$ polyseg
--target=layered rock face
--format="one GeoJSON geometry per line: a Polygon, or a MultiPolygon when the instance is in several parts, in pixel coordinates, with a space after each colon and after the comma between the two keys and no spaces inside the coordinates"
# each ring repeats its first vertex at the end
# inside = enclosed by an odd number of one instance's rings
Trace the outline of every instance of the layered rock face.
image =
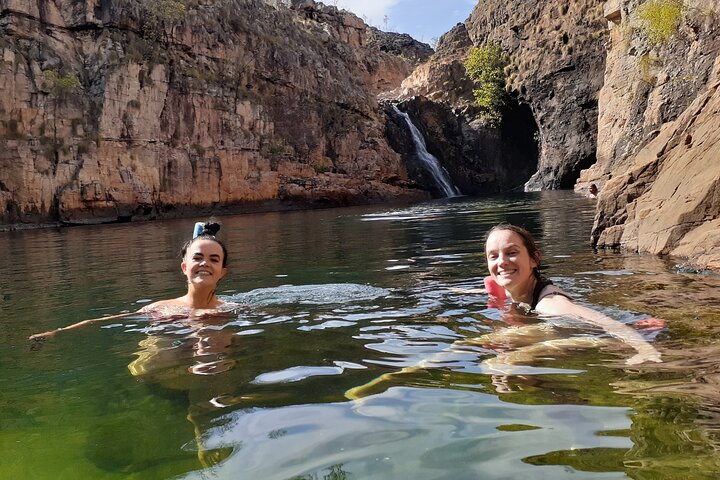
{"type": "Polygon", "coordinates": [[[475,45],[490,41],[500,44],[510,55],[509,84],[520,100],[530,105],[540,132],[541,153],[537,172],[526,185],[527,190],[571,188],[581,169],[587,168],[595,162],[595,140],[597,132],[597,96],[603,80],[606,32],[602,0],[578,0],[571,2],[544,2],[496,1],[483,2],[476,7],[467,23],[469,34],[475,45]]]}
{"type": "Polygon", "coordinates": [[[540,154],[537,171],[526,184],[526,190],[572,188],[581,170],[594,164],[597,129],[597,98],[603,81],[604,61],[604,45],[607,35],[606,22],[603,17],[603,2],[596,0],[580,0],[561,5],[555,2],[534,2],[489,0],[478,4],[467,21],[459,25],[441,39],[436,55],[427,63],[419,67],[402,85],[400,93],[405,98],[418,94],[461,108],[471,105],[473,84],[466,76],[463,64],[471,47],[494,41],[509,55],[508,82],[514,101],[529,105],[539,132],[540,154]]]}
{"type": "Polygon", "coordinates": [[[665,42],[656,45],[649,41],[638,15],[638,1],[622,2],[609,2],[606,11],[611,26],[611,39],[605,85],[601,93],[597,164],[581,175],[578,190],[590,183],[600,186],[598,209],[592,235],[594,243],[602,247],[622,246],[634,250],[688,257],[698,266],[720,269],[720,131],[718,124],[720,106],[720,39],[717,35],[720,25],[720,17],[715,2],[686,2],[678,30],[665,42]]]}
{"type": "Polygon", "coordinates": [[[645,21],[641,18],[638,0],[611,0],[606,3],[605,11],[610,35],[607,51],[607,64],[604,84],[599,95],[599,130],[597,142],[597,164],[582,174],[579,183],[602,182],[613,168],[624,163],[657,133],[657,129],[666,122],[676,119],[707,86],[720,43],[720,38],[715,34],[718,24],[711,2],[705,0],[684,2],[684,13],[676,33],[661,44],[655,44],[648,38],[645,21]]]}
{"type": "Polygon", "coordinates": [[[472,89],[474,84],[466,74],[464,64],[468,54],[473,45],[465,25],[460,23],[440,38],[437,50],[431,58],[416,68],[408,78],[403,81],[401,87],[396,91],[390,93],[400,99],[408,99],[418,95],[438,103],[442,103],[452,108],[464,108],[474,104],[472,89]]]}
{"type": "Polygon", "coordinates": [[[0,223],[60,221],[74,223],[111,221],[289,206],[332,205],[378,201],[394,198],[426,198],[424,193],[408,187],[406,168],[383,137],[385,119],[374,98],[379,92],[398,86],[412,68],[411,61],[367,45],[368,27],[354,15],[308,1],[296,2],[291,8],[258,0],[195,1],[163,0],[57,0],[53,2],[0,1],[0,173],[0,223]]]}

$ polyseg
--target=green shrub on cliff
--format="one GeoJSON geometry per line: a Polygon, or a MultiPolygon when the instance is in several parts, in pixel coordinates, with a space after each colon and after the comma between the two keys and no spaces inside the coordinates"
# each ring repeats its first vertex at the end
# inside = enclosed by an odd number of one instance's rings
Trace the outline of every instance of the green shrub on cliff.
{"type": "Polygon", "coordinates": [[[81,87],[81,84],[78,78],[75,74],[68,74],[61,76],[57,71],[51,70],[43,72],[44,77],[48,83],[53,96],[59,97],[66,93],[77,89],[81,87]]]}
{"type": "Polygon", "coordinates": [[[175,22],[183,19],[187,11],[185,4],[177,0],[156,0],[150,3],[151,7],[150,7],[157,17],[162,20],[171,22],[175,22]]]}
{"type": "Polygon", "coordinates": [[[654,44],[661,44],[667,42],[671,36],[677,32],[681,22],[684,6],[682,0],[649,0],[638,8],[638,15],[642,23],[642,27],[650,42],[654,44]]]}
{"type": "Polygon", "coordinates": [[[142,4],[143,12],[143,31],[152,38],[159,39],[165,34],[166,27],[175,25],[184,19],[187,14],[187,8],[185,4],[182,0],[143,0],[142,4]]]}
{"type": "Polygon", "coordinates": [[[504,103],[505,89],[505,81],[504,68],[507,62],[500,46],[493,43],[486,43],[479,47],[472,48],[465,64],[465,68],[468,75],[475,83],[476,87],[473,91],[476,105],[487,110],[488,118],[493,122],[499,122],[501,118],[501,108],[504,103]]]}

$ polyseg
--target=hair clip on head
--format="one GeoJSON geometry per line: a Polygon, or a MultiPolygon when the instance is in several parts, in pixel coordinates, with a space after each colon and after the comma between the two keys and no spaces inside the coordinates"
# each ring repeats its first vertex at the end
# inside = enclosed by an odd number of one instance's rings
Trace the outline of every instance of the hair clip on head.
{"type": "Polygon", "coordinates": [[[196,222],[194,227],[193,234],[192,238],[194,239],[200,235],[204,228],[204,223],[202,222],[196,222]]]}
{"type": "Polygon", "coordinates": [[[194,228],[193,235],[193,239],[201,235],[215,236],[219,230],[221,226],[217,223],[213,222],[202,223],[204,222],[196,222],[194,228]]]}

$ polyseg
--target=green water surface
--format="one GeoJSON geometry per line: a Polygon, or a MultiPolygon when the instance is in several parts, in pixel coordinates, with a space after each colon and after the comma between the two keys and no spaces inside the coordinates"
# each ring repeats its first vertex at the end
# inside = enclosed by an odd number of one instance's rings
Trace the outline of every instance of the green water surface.
{"type": "MultiPolygon", "coordinates": [[[[198,219],[1,233],[0,250],[4,271],[0,278],[0,479],[154,479],[177,478],[259,479],[572,479],[719,479],[717,406],[704,398],[651,391],[648,386],[681,381],[685,373],[674,370],[629,368],[622,363],[633,353],[595,328],[570,320],[523,319],[538,332],[533,344],[553,338],[579,338],[576,349],[542,350],[510,367],[492,364],[498,353],[518,349],[513,339],[502,345],[469,340],[507,328],[502,312],[488,307],[486,295],[461,291],[481,287],[485,269],[481,237],[489,227],[503,220],[523,225],[537,235],[543,251],[544,273],[576,298],[626,323],[660,314],[691,323],[702,307],[675,302],[673,291],[717,292],[718,276],[682,270],[669,260],[624,253],[593,252],[588,244],[594,204],[567,191],[444,201],[408,207],[376,207],[224,217],[221,235],[230,250],[230,272],[220,285],[221,295],[244,305],[227,318],[157,324],[141,316],[100,323],[37,343],[27,341],[28,335],[102,315],[136,310],[148,302],[184,294],[178,250],[198,219]]],[[[697,337],[697,331],[673,331],[672,323],[655,340],[681,342],[697,337]]],[[[644,332],[652,340],[659,332],[644,332]]]]}

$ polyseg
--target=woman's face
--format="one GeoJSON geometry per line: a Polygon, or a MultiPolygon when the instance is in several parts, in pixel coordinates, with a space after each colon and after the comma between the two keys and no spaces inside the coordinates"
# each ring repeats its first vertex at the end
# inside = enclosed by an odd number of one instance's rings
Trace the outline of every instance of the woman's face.
{"type": "Polygon", "coordinates": [[[534,277],[533,270],[538,266],[537,259],[531,257],[520,235],[512,230],[498,230],[491,233],[486,242],[486,257],[490,273],[498,285],[511,291],[514,287],[523,285],[534,277]]]}
{"type": "Polygon", "coordinates": [[[200,239],[191,243],[181,264],[181,268],[188,280],[189,284],[215,286],[228,270],[222,266],[223,260],[223,251],[221,246],[215,241],[208,239],[200,239]]]}

